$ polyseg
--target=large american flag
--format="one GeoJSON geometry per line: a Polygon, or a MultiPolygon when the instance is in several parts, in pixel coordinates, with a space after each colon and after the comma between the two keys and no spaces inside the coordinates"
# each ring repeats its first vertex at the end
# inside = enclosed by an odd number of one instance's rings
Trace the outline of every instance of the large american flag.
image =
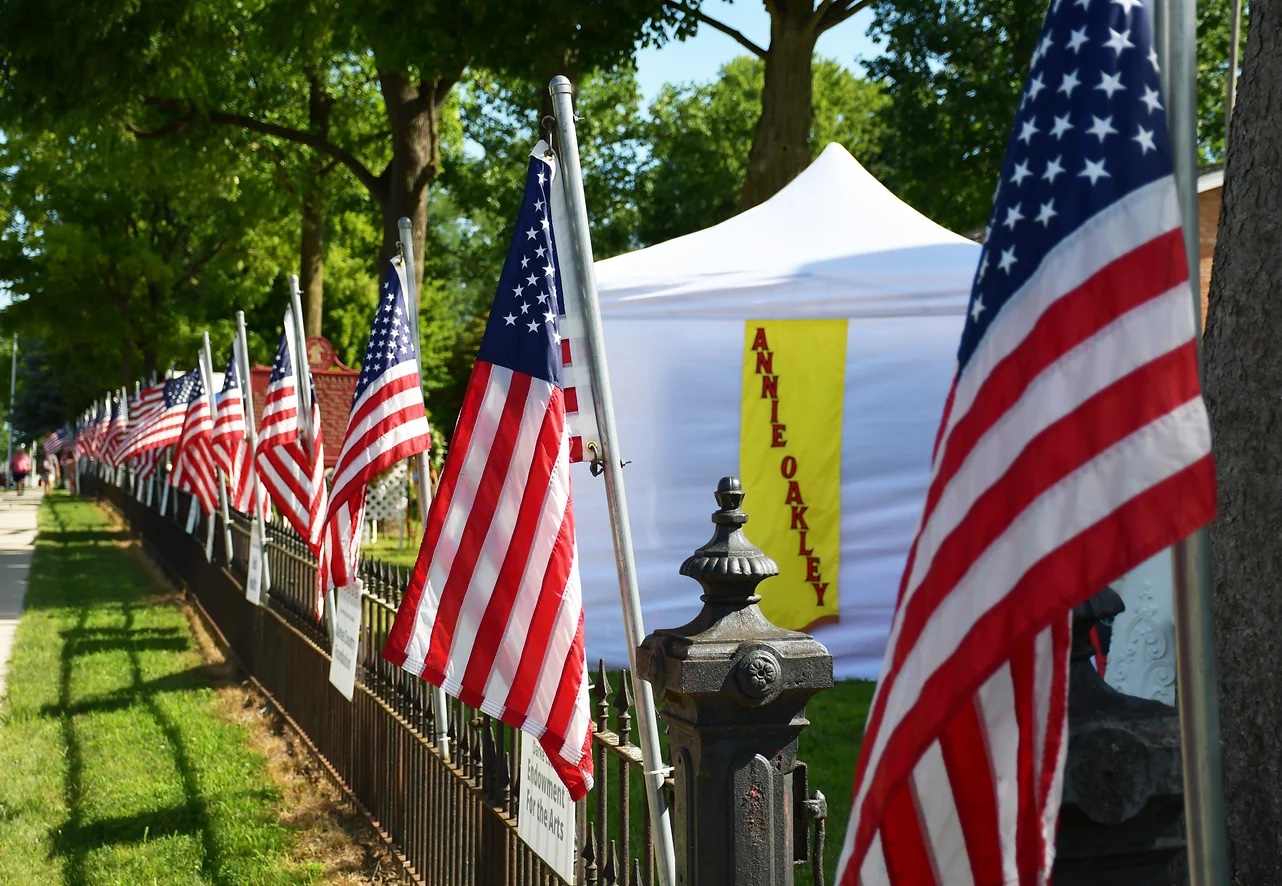
{"type": "MultiPolygon", "coordinates": [[[[299,419],[298,374],[311,386],[310,370],[293,345],[292,312],[287,311],[283,330],[270,378],[257,441],[256,462],[259,478],[272,501],[316,555],[320,556],[323,520],[326,508],[327,495],[324,480],[324,450],[319,411],[313,389],[311,419],[314,439],[309,447],[300,432],[299,419]]],[[[318,594],[317,613],[321,612],[318,594]]]]}
{"type": "Polygon", "coordinates": [[[378,474],[405,459],[427,450],[431,444],[416,358],[414,320],[409,311],[403,267],[392,261],[382,284],[380,301],[367,345],[341,449],[334,472],[325,524],[322,578],[324,589],[347,586],[355,581],[367,487],[378,474]]]}
{"type": "Polygon", "coordinates": [[[572,505],[558,315],[561,291],[555,242],[547,206],[551,166],[537,156],[530,163],[517,225],[428,522],[415,569],[382,654],[386,659],[537,738],[574,799],[582,797],[593,783],[582,607],[572,505]]]}
{"type": "Polygon", "coordinates": [[[209,398],[197,369],[195,381],[190,389],[185,419],[175,452],[172,471],[169,477],[170,484],[190,492],[197,498],[206,514],[212,514],[218,510],[219,498],[215,461],[211,441],[213,425],[209,398]]]}
{"type": "Polygon", "coordinates": [[[1047,17],[1022,97],[962,335],[958,367],[939,431],[923,517],[908,559],[882,670],[861,751],[839,877],[841,884],[1044,883],[1050,878],[1061,784],[1065,736],[1070,609],[1133,567],[1206,524],[1214,516],[1215,486],[1207,417],[1200,393],[1193,305],[1149,9],[1142,0],[1056,0],[1047,17]]]}
{"type": "Polygon", "coordinates": [[[242,384],[239,377],[240,373],[237,347],[234,342],[225,371],[223,387],[218,396],[211,441],[216,463],[225,478],[228,501],[239,510],[248,512],[252,477],[245,469],[247,458],[246,426],[242,384]]]}
{"type": "Polygon", "coordinates": [[[142,396],[143,404],[137,413],[131,415],[131,424],[124,450],[126,457],[133,457],[149,450],[163,448],[177,443],[181,435],[186,416],[188,402],[199,377],[198,369],[170,379],[160,385],[149,386],[143,389],[142,396]]]}

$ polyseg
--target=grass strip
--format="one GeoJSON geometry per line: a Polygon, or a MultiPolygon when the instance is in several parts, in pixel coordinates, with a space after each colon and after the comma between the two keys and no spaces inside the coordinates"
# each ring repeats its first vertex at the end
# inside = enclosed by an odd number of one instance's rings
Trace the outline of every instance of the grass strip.
{"type": "Polygon", "coordinates": [[[184,612],[158,591],[134,555],[121,544],[126,538],[95,505],[60,495],[49,495],[43,506],[24,612],[17,631],[6,700],[0,714],[0,884],[287,884],[316,882],[321,866],[291,859],[295,834],[277,820],[279,792],[266,775],[264,757],[247,746],[247,729],[221,717],[215,707],[214,677],[196,646],[184,612]]]}

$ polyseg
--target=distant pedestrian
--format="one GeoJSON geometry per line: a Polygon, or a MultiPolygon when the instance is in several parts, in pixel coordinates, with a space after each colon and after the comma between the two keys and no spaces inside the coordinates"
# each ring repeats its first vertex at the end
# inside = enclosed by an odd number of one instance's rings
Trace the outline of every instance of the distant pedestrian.
{"type": "Polygon", "coordinates": [[[51,488],[50,481],[56,469],[56,458],[52,455],[46,454],[40,464],[40,469],[38,477],[38,485],[43,490],[48,492],[51,488]]]}
{"type": "Polygon", "coordinates": [[[31,471],[31,459],[23,446],[19,446],[18,452],[14,454],[10,466],[19,496],[24,494],[26,479],[31,471]]]}

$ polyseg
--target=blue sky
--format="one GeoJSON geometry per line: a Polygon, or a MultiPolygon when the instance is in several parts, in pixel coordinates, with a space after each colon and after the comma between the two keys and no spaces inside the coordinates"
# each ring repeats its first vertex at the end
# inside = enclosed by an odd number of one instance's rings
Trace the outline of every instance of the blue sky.
{"type": "MultiPolygon", "coordinates": [[[[637,56],[638,78],[647,107],[665,83],[702,82],[714,79],[720,66],[731,59],[748,51],[730,37],[706,25],[701,25],[697,34],[687,41],[670,43],[658,48],[644,48],[637,56]]],[[[870,7],[820,37],[816,49],[819,54],[833,58],[850,68],[857,69],[856,58],[876,55],[877,47],[865,35],[873,16],[870,7]]],[[[708,15],[739,31],[758,45],[769,46],[770,19],[761,0],[739,0],[733,3],[722,0],[705,0],[701,8],[708,15]]]]}

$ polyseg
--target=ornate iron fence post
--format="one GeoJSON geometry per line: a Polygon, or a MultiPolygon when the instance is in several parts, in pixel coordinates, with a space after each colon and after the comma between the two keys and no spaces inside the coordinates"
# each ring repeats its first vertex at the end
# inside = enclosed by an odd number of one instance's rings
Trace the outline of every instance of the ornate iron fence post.
{"type": "Polygon", "coordinates": [[[793,883],[794,823],[804,810],[794,808],[793,775],[799,736],[807,724],[804,705],[818,691],[832,686],[832,658],[824,647],[808,635],[776,627],[761,614],[755,587],[765,578],[779,574],[777,564],[747,540],[741,528],[748,518],[740,508],[745,494],[737,478],[725,477],[717,484],[714,537],[681,565],[680,572],[703,585],[703,608],[693,621],[680,628],[655,631],[644,640],[637,657],[638,670],[663,699],[662,715],[668,726],[674,777],[674,824],[678,882],[695,886],[786,886],[793,883]]]}
{"type": "Polygon", "coordinates": [[[1185,851],[1179,723],[1176,710],[1165,704],[1120,693],[1105,683],[1089,660],[1094,651],[1090,637],[1092,627],[1125,609],[1119,595],[1109,588],[1074,609],[1069,691],[1068,744],[1054,874],[1056,886],[1099,886],[1116,883],[1131,886],[1166,886],[1181,881],[1171,866],[1185,851]]]}

